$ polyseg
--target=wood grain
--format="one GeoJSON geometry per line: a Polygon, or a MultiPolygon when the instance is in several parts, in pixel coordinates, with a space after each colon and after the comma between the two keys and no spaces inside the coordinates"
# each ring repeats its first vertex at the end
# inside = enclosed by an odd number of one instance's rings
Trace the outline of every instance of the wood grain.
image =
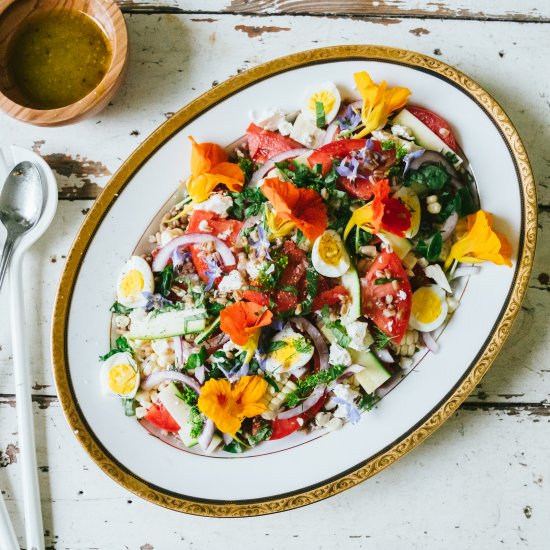
{"type": "Polygon", "coordinates": [[[550,22],[550,4],[544,0],[487,0],[477,3],[467,0],[453,0],[428,2],[417,0],[324,0],[320,1],[310,0],[210,0],[206,2],[199,0],[163,0],[158,2],[135,0],[117,0],[121,8],[125,13],[190,13],[199,12],[212,14],[225,13],[267,16],[274,15],[298,15],[331,16],[344,18],[357,17],[377,17],[458,19],[492,21],[550,22]]]}

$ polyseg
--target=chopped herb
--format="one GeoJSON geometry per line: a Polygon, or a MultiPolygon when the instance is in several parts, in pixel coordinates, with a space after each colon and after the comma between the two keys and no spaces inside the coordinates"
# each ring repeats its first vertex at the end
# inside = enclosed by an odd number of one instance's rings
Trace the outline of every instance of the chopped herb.
{"type": "Polygon", "coordinates": [[[373,340],[374,338],[374,348],[377,350],[385,349],[394,337],[389,336],[376,327],[374,327],[373,340]]]}
{"type": "Polygon", "coordinates": [[[199,407],[195,405],[191,406],[189,420],[191,424],[190,436],[194,439],[198,438],[202,432],[204,427],[204,420],[203,416],[198,408],[199,407]]]}
{"type": "Polygon", "coordinates": [[[191,354],[188,359],[186,366],[186,369],[193,370],[203,365],[206,360],[207,356],[206,347],[201,345],[199,352],[191,354]]]}
{"type": "Polygon", "coordinates": [[[271,341],[269,345],[267,351],[268,354],[273,353],[285,347],[286,343],[283,341],[271,341]]]}
{"type": "Polygon", "coordinates": [[[121,336],[116,339],[116,347],[110,350],[107,354],[100,356],[100,361],[105,361],[112,356],[118,353],[129,352],[127,353],[133,354],[133,350],[128,343],[127,339],[123,336],[121,336]]]}
{"type": "Polygon", "coordinates": [[[299,188],[308,188],[313,189],[320,193],[324,188],[328,192],[329,196],[336,191],[336,183],[339,177],[335,169],[334,165],[324,177],[318,168],[312,170],[306,165],[299,162],[291,161],[283,161],[275,164],[277,168],[281,171],[286,178],[299,188]]]}
{"type": "Polygon", "coordinates": [[[206,309],[208,313],[209,316],[218,316],[221,311],[225,308],[227,304],[222,304],[215,302],[208,302],[206,305],[206,309]]]}
{"type": "MultiPolygon", "coordinates": [[[[258,214],[261,210],[263,203],[267,200],[260,188],[250,187],[245,187],[241,193],[231,192],[229,194],[233,200],[233,206],[227,210],[230,217],[239,220],[243,220],[248,217],[258,214]]],[[[255,228],[251,227],[251,231],[255,228]]]]}
{"type": "Polygon", "coordinates": [[[396,160],[398,161],[405,157],[409,153],[405,146],[399,144],[392,140],[387,140],[381,143],[382,150],[388,151],[387,150],[395,149],[396,153],[396,160]]]}
{"type": "Polygon", "coordinates": [[[308,267],[306,271],[306,297],[302,303],[302,315],[304,315],[311,312],[313,304],[314,298],[316,297],[317,293],[319,275],[315,269],[308,267]]]}
{"type": "Polygon", "coordinates": [[[424,195],[430,192],[437,191],[444,189],[450,181],[451,177],[442,165],[438,164],[426,164],[419,168],[419,170],[409,170],[405,177],[404,185],[410,187],[419,195],[424,195]]]}
{"type": "Polygon", "coordinates": [[[127,315],[132,312],[133,309],[125,306],[119,303],[120,302],[116,302],[111,306],[110,311],[114,313],[123,315],[127,315]]]}
{"type": "Polygon", "coordinates": [[[334,365],[322,371],[312,374],[305,378],[297,381],[297,387],[295,391],[288,394],[286,398],[286,402],[289,407],[294,407],[304,399],[305,399],[311,390],[318,386],[327,384],[335,380],[340,377],[347,367],[344,365],[334,365]]]}
{"type": "Polygon", "coordinates": [[[298,288],[294,285],[282,285],[278,288],[283,291],[289,292],[294,295],[298,295],[298,288]]]}
{"type": "Polygon", "coordinates": [[[238,165],[243,173],[245,178],[245,185],[249,182],[256,168],[256,166],[253,160],[249,158],[244,157],[238,160],[238,165]]]}
{"type": "Polygon", "coordinates": [[[233,441],[228,444],[226,444],[223,448],[224,451],[235,454],[239,454],[245,451],[246,447],[240,442],[234,439],[233,441]]]}
{"type": "Polygon", "coordinates": [[[350,232],[346,240],[346,245],[347,250],[352,251],[354,255],[358,255],[361,248],[362,247],[369,244],[373,238],[373,235],[370,233],[357,226],[355,226],[350,232]]]}
{"type": "Polygon", "coordinates": [[[325,110],[322,102],[317,101],[315,104],[316,112],[316,124],[318,128],[323,128],[326,124],[325,110]]]}
{"type": "Polygon", "coordinates": [[[271,262],[265,261],[261,269],[258,278],[258,282],[264,289],[274,289],[278,282],[284,270],[288,264],[288,256],[278,253],[273,253],[271,262]]]}
{"type": "Polygon", "coordinates": [[[390,283],[394,281],[399,281],[400,279],[395,277],[391,277],[387,278],[385,277],[383,278],[378,278],[374,280],[374,284],[376,285],[380,285],[390,283]]]}
{"type": "Polygon", "coordinates": [[[452,164],[456,164],[459,160],[458,156],[452,152],[451,151],[447,151],[445,154],[445,156],[452,164]]]}
{"type": "Polygon", "coordinates": [[[364,394],[361,399],[358,406],[361,411],[369,411],[380,401],[380,397],[374,394],[364,394]]]}
{"type": "Polygon", "coordinates": [[[264,373],[264,377],[267,383],[277,392],[281,391],[280,390],[280,389],[274,378],[266,373],[264,373]]]}
{"type": "Polygon", "coordinates": [[[262,441],[269,439],[272,433],[272,428],[270,423],[266,421],[262,421],[262,423],[259,428],[255,429],[254,433],[247,435],[248,442],[250,445],[254,445],[262,441]]]}
{"type": "Polygon", "coordinates": [[[339,319],[334,321],[330,321],[330,313],[328,305],[324,305],[321,311],[323,321],[327,328],[331,330],[337,342],[341,347],[346,348],[348,347],[352,339],[348,336],[346,328],[344,327],[339,319]]]}
{"type": "Polygon", "coordinates": [[[171,265],[166,266],[161,273],[161,278],[159,288],[159,293],[163,296],[167,296],[170,292],[170,291],[174,277],[174,270],[173,265],[169,264],[171,265]]]}
{"type": "Polygon", "coordinates": [[[305,338],[301,337],[299,338],[295,338],[293,341],[293,345],[295,349],[298,353],[308,353],[312,352],[313,348],[312,344],[304,339],[305,338]]]}
{"type": "Polygon", "coordinates": [[[441,254],[442,250],[443,242],[442,236],[440,232],[436,231],[430,238],[425,241],[420,239],[416,246],[415,251],[420,255],[427,259],[431,263],[436,262],[439,258],[441,254]]]}

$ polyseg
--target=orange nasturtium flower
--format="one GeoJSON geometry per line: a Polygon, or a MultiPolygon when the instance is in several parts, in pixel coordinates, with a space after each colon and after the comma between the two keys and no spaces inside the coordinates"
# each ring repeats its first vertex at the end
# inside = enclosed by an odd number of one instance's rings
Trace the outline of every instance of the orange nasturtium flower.
{"type": "Polygon", "coordinates": [[[361,112],[361,116],[364,128],[357,134],[353,137],[359,138],[363,137],[385,124],[390,114],[394,111],[404,106],[408,102],[408,97],[411,93],[410,89],[399,87],[387,89],[387,85],[384,80],[379,86],[373,82],[368,73],[363,71],[354,74],[354,79],[358,90],[363,100],[363,104],[361,112]]]}
{"type": "Polygon", "coordinates": [[[382,220],[384,213],[384,201],[388,198],[389,192],[389,184],[387,179],[382,179],[377,182],[373,190],[374,196],[372,200],[368,203],[354,211],[344,231],[344,238],[346,238],[355,225],[369,232],[374,234],[380,231],[382,224],[382,220]]]}
{"type": "Polygon", "coordinates": [[[239,346],[248,353],[244,362],[250,361],[257,347],[261,328],[270,324],[273,316],[271,311],[258,304],[250,302],[237,302],[228,306],[220,312],[220,327],[223,332],[229,335],[233,343],[239,346]]]}
{"type": "Polygon", "coordinates": [[[314,240],[324,232],[327,226],[327,216],[326,207],[319,193],[315,190],[297,187],[290,182],[282,181],[277,178],[266,178],[261,188],[262,192],[271,203],[276,213],[278,220],[289,220],[297,226],[309,240],[314,240]]]}
{"type": "Polygon", "coordinates": [[[475,213],[468,216],[467,220],[468,224],[468,230],[466,234],[456,242],[452,246],[445,263],[445,269],[449,268],[455,260],[459,262],[468,263],[479,263],[485,261],[490,261],[498,265],[504,265],[513,266],[510,259],[512,251],[510,244],[504,235],[503,235],[492,230],[493,219],[492,215],[482,210],[480,210],[475,213]]]}
{"type": "Polygon", "coordinates": [[[202,202],[206,200],[217,185],[221,184],[225,185],[228,189],[234,192],[241,192],[244,182],[244,174],[238,165],[227,161],[228,159],[227,155],[223,148],[216,144],[212,143],[198,143],[191,137],[189,137],[192,143],[191,164],[191,175],[187,183],[187,190],[194,203],[202,202]]]}
{"type": "Polygon", "coordinates": [[[228,379],[209,379],[201,389],[201,394],[198,399],[198,407],[206,416],[212,420],[220,431],[234,436],[241,426],[243,420],[263,413],[268,408],[261,400],[267,389],[267,382],[261,376],[244,376],[232,386],[228,379]]]}

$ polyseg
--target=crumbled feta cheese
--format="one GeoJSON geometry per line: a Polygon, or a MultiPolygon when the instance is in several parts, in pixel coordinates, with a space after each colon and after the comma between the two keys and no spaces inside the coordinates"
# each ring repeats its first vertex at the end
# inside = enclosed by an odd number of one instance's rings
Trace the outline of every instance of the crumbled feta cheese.
{"type": "Polygon", "coordinates": [[[391,128],[391,133],[395,136],[411,141],[415,139],[410,128],[399,124],[394,124],[391,128]]]}
{"type": "Polygon", "coordinates": [[[346,324],[347,333],[351,340],[349,346],[349,347],[358,351],[368,351],[373,341],[372,337],[367,329],[367,323],[359,321],[354,321],[346,324]]]}
{"type": "Polygon", "coordinates": [[[222,240],[224,240],[228,238],[231,234],[231,229],[229,228],[224,231],[218,234],[217,237],[218,238],[222,240]]]}
{"type": "Polygon", "coordinates": [[[251,279],[256,279],[259,275],[264,264],[264,260],[248,260],[246,264],[246,271],[251,279]]]}
{"type": "Polygon", "coordinates": [[[359,395],[358,391],[353,390],[349,384],[344,384],[336,383],[332,390],[335,396],[351,404],[359,395]]]}
{"type": "Polygon", "coordinates": [[[264,129],[272,131],[277,131],[285,136],[290,134],[293,125],[287,121],[285,112],[281,109],[277,108],[269,108],[258,113],[252,112],[251,117],[254,123],[264,129]]]}
{"type": "Polygon", "coordinates": [[[321,427],[325,426],[327,422],[331,419],[331,414],[326,412],[320,412],[315,415],[315,422],[317,426],[321,427]]]}
{"type": "Polygon", "coordinates": [[[326,132],[323,130],[317,127],[315,121],[312,120],[306,117],[301,113],[297,118],[292,128],[290,135],[290,137],[309,148],[316,149],[322,145],[326,132]]]}
{"type": "Polygon", "coordinates": [[[407,294],[402,290],[399,290],[397,294],[400,299],[405,300],[407,298],[407,294]]]}
{"type": "Polygon", "coordinates": [[[194,205],[194,210],[199,210],[212,212],[217,214],[221,217],[226,218],[228,214],[227,212],[229,208],[233,205],[233,201],[231,197],[227,195],[216,193],[211,196],[205,201],[198,203],[194,205]]]}
{"type": "Polygon", "coordinates": [[[352,361],[351,362],[351,357],[348,351],[337,344],[335,343],[330,345],[329,360],[330,365],[341,365],[350,366],[352,361]]]}
{"type": "Polygon", "coordinates": [[[163,230],[160,234],[160,246],[164,246],[175,238],[183,235],[183,230],[179,228],[175,228],[171,229],[168,228],[163,230]]]}
{"type": "Polygon", "coordinates": [[[344,422],[343,420],[339,418],[334,417],[328,421],[325,425],[324,427],[332,431],[338,430],[339,429],[343,426],[344,422]]]}
{"type": "Polygon", "coordinates": [[[453,293],[449,283],[445,274],[439,264],[433,264],[425,267],[424,272],[427,277],[435,281],[435,283],[445,290],[447,292],[451,294],[453,293]]]}
{"type": "Polygon", "coordinates": [[[235,269],[227,275],[223,277],[218,286],[218,290],[222,293],[230,292],[235,290],[239,290],[244,286],[244,281],[240,272],[235,269]]]}
{"type": "Polygon", "coordinates": [[[393,135],[392,133],[386,131],[376,130],[372,132],[373,138],[378,141],[382,143],[386,141],[393,141],[396,145],[400,145],[409,153],[423,148],[417,145],[413,141],[409,141],[393,135]]]}
{"type": "Polygon", "coordinates": [[[207,220],[201,220],[198,226],[199,231],[204,232],[210,232],[212,228],[209,225],[207,220]]]}

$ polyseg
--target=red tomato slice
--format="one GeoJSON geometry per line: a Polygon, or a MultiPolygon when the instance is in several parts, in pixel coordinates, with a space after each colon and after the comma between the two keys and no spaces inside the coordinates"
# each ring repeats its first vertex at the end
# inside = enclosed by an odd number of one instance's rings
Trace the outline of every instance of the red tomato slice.
{"type": "Polygon", "coordinates": [[[362,293],[362,303],[363,313],[373,321],[381,331],[393,339],[394,343],[400,343],[408,325],[411,309],[412,293],[410,283],[397,254],[384,251],[377,256],[366,275],[361,279],[362,293]],[[389,278],[398,280],[399,287],[396,291],[391,282],[380,284],[375,284],[375,280],[386,278],[385,269],[391,273],[389,278]],[[392,305],[396,315],[389,317],[384,316],[384,310],[389,309],[386,300],[387,295],[392,296],[392,305]]]}
{"type": "MultiPolygon", "coordinates": [[[[229,246],[233,246],[242,227],[243,223],[237,220],[227,219],[223,218],[212,212],[207,211],[195,210],[190,218],[187,230],[188,234],[197,232],[211,234],[219,238],[229,246]],[[202,221],[206,221],[211,229],[213,230],[209,232],[201,231],[199,227],[202,221]]],[[[208,282],[208,277],[204,274],[208,270],[208,266],[199,252],[194,246],[190,251],[192,256],[193,262],[198,273],[203,281],[208,282]]],[[[214,282],[217,286],[221,277],[214,282]]]]}
{"type": "Polygon", "coordinates": [[[442,139],[449,148],[456,152],[459,150],[458,144],[450,125],[449,125],[447,121],[437,114],[427,109],[413,106],[407,106],[406,109],[432,130],[436,135],[442,139]]]}
{"type": "Polygon", "coordinates": [[[287,136],[284,136],[276,132],[265,130],[251,122],[247,130],[247,136],[250,155],[256,162],[262,162],[277,155],[293,149],[304,148],[301,144],[287,136]]]}
{"type": "Polygon", "coordinates": [[[162,404],[163,403],[158,402],[149,408],[144,418],[156,426],[169,432],[178,432],[181,428],[162,404]]]}
{"type": "Polygon", "coordinates": [[[342,301],[343,297],[347,296],[348,292],[347,292],[346,288],[341,285],[338,285],[332,288],[322,291],[316,296],[313,302],[313,310],[317,311],[323,308],[324,305],[334,305],[342,301]]]}
{"type": "Polygon", "coordinates": [[[357,198],[367,201],[373,196],[373,192],[374,184],[368,179],[357,177],[355,181],[351,181],[346,177],[338,177],[338,185],[351,196],[357,198]]]}
{"type": "Polygon", "coordinates": [[[308,157],[308,162],[311,168],[318,164],[322,164],[322,172],[324,176],[329,172],[332,166],[332,158],[342,159],[352,152],[361,150],[365,146],[367,139],[343,139],[341,140],[335,141],[322,146],[308,157]]]}
{"type": "Polygon", "coordinates": [[[291,292],[282,290],[276,290],[273,294],[273,300],[276,305],[275,311],[280,312],[285,312],[290,310],[294,308],[298,305],[298,297],[291,292]]]}
{"type": "Polygon", "coordinates": [[[251,302],[253,302],[262,306],[269,306],[270,302],[269,293],[252,290],[245,290],[243,293],[243,298],[251,302]]]}
{"type": "Polygon", "coordinates": [[[298,418],[303,420],[302,425],[308,420],[314,417],[321,408],[326,400],[326,396],[320,399],[314,406],[304,413],[292,418],[283,420],[275,419],[272,423],[272,432],[270,440],[280,439],[289,435],[301,428],[298,418]]]}

